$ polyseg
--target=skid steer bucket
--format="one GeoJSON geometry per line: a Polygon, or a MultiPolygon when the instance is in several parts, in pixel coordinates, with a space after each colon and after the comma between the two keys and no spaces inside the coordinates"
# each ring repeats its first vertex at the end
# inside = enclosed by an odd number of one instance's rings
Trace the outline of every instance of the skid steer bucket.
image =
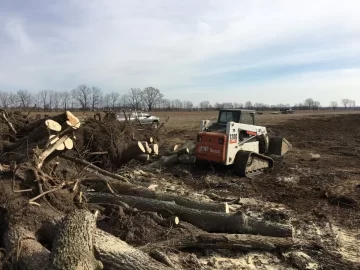
{"type": "Polygon", "coordinates": [[[269,144],[268,153],[270,154],[282,156],[292,149],[292,145],[284,138],[280,137],[275,137],[277,138],[270,138],[269,140],[269,144]]]}

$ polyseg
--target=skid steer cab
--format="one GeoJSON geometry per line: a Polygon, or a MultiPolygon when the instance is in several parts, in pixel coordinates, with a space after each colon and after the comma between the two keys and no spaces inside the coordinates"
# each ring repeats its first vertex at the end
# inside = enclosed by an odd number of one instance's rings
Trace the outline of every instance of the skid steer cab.
{"type": "Polygon", "coordinates": [[[235,172],[240,176],[250,177],[262,173],[264,170],[273,168],[274,162],[270,155],[277,155],[282,156],[288,152],[292,147],[290,143],[284,138],[269,138],[266,127],[255,125],[255,111],[251,110],[233,109],[224,109],[219,111],[219,115],[216,123],[209,120],[202,120],[200,126],[200,131],[197,136],[197,141],[195,153],[197,163],[212,162],[227,165],[233,165],[235,172]]]}

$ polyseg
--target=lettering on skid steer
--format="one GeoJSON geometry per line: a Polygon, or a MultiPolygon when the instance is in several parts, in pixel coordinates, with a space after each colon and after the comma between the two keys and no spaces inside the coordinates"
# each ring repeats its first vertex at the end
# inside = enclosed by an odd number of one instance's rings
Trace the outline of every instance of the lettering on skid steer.
{"type": "Polygon", "coordinates": [[[199,146],[199,150],[198,148],[199,152],[208,152],[209,151],[209,147],[207,146],[199,146]]]}
{"type": "Polygon", "coordinates": [[[209,151],[212,153],[216,154],[220,154],[220,150],[219,149],[215,150],[210,148],[209,151]]]}
{"type": "Polygon", "coordinates": [[[229,142],[230,144],[237,143],[237,134],[230,134],[229,137],[229,142]]]}

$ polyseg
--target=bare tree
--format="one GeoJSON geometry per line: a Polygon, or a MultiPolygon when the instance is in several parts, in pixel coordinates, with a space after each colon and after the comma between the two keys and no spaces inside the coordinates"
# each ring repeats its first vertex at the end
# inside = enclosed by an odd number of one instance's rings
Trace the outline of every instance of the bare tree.
{"type": "Polygon", "coordinates": [[[193,104],[191,101],[184,101],[184,108],[189,110],[193,108],[194,105],[193,104]]]}
{"type": "Polygon", "coordinates": [[[162,99],[160,103],[161,107],[161,108],[166,109],[170,109],[171,105],[171,101],[167,99],[162,99]]]}
{"type": "Polygon", "coordinates": [[[205,109],[205,110],[210,108],[211,106],[210,107],[210,102],[208,101],[201,101],[199,105],[199,106],[201,109],[205,109]]]}
{"type": "Polygon", "coordinates": [[[101,89],[94,86],[91,89],[91,107],[94,112],[94,110],[95,108],[100,106],[102,102],[102,93],[101,89]]]}
{"type": "Polygon", "coordinates": [[[132,108],[136,110],[140,109],[142,101],[142,93],[141,89],[137,88],[131,88],[128,93],[127,95],[128,103],[132,108]]]}
{"type": "Polygon", "coordinates": [[[57,91],[53,91],[52,93],[52,97],[53,107],[55,110],[58,110],[60,106],[61,100],[61,93],[57,91]]]}
{"type": "Polygon", "coordinates": [[[47,107],[49,96],[49,90],[43,90],[38,93],[39,97],[39,100],[42,104],[43,109],[46,109],[47,107]]]}
{"type": "Polygon", "coordinates": [[[330,106],[334,109],[332,110],[336,110],[337,106],[338,108],[338,103],[336,101],[332,101],[331,103],[330,101],[330,106]]]}
{"type": "Polygon", "coordinates": [[[16,107],[17,107],[19,102],[19,98],[17,94],[15,94],[11,93],[9,96],[9,106],[16,107]]]}
{"type": "Polygon", "coordinates": [[[66,110],[67,110],[70,104],[71,98],[71,96],[69,92],[67,91],[65,91],[60,93],[60,103],[62,108],[66,110]]]}
{"type": "Polygon", "coordinates": [[[313,105],[313,109],[316,110],[318,110],[319,109],[321,105],[319,101],[314,101],[313,105]]]}
{"type": "Polygon", "coordinates": [[[347,99],[342,99],[341,102],[343,105],[346,111],[347,107],[350,105],[351,100],[347,99]]]}
{"type": "Polygon", "coordinates": [[[153,87],[146,87],[142,92],[142,99],[144,103],[144,104],[148,109],[150,111],[157,105],[160,103],[163,97],[163,95],[160,91],[160,90],[153,87]]]}
{"type": "Polygon", "coordinates": [[[0,98],[1,106],[4,108],[8,108],[9,106],[10,101],[9,99],[10,93],[6,92],[0,92],[0,98]]]}
{"type": "Polygon", "coordinates": [[[173,100],[171,101],[171,105],[172,109],[181,109],[182,107],[182,101],[178,99],[173,100]]]}
{"type": "Polygon", "coordinates": [[[78,102],[82,109],[85,110],[89,107],[91,98],[91,89],[89,88],[85,85],[79,85],[77,88],[72,90],[72,96],[75,101],[78,102]]]}
{"type": "Polygon", "coordinates": [[[249,109],[253,108],[252,103],[251,101],[247,101],[245,104],[245,108],[248,109],[249,109]]]}
{"type": "MultiPolygon", "coordinates": [[[[128,94],[125,94],[121,96],[119,102],[120,107],[124,108],[128,108],[129,106],[133,108],[136,108],[136,106],[131,105],[130,101],[129,103],[129,98],[128,94]]],[[[138,109],[142,108],[141,107],[141,100],[137,108],[138,109]]]]}
{"type": "Polygon", "coordinates": [[[314,100],[311,98],[309,98],[305,100],[304,103],[305,106],[309,108],[307,109],[312,109],[314,105],[314,100]]]}
{"type": "Polygon", "coordinates": [[[349,105],[349,107],[353,108],[354,110],[356,106],[356,104],[355,100],[350,100],[349,105]]]}
{"type": "Polygon", "coordinates": [[[234,108],[233,103],[229,102],[225,102],[224,104],[224,108],[234,108]]]}
{"type": "Polygon", "coordinates": [[[112,110],[115,110],[116,105],[120,97],[119,93],[114,92],[110,92],[112,93],[108,94],[108,98],[109,104],[112,108],[112,110]]]}
{"type": "Polygon", "coordinates": [[[235,102],[234,104],[234,108],[243,108],[243,104],[241,103],[239,103],[235,102]]]}
{"type": "Polygon", "coordinates": [[[30,93],[26,90],[18,90],[17,93],[20,103],[20,105],[23,109],[24,108],[30,107],[32,101],[32,97],[30,93]]]}

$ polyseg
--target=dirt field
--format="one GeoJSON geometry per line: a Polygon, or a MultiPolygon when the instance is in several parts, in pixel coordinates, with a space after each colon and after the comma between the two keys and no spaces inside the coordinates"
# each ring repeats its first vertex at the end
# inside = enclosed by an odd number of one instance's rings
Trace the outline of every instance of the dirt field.
{"type": "MultiPolygon", "coordinates": [[[[293,149],[282,158],[274,158],[275,162],[274,169],[252,179],[240,178],[234,175],[231,168],[216,166],[200,169],[192,165],[176,165],[145,176],[135,176],[136,181],[145,185],[154,184],[158,185],[157,191],[175,194],[203,201],[220,198],[233,202],[230,207],[232,211],[240,210],[250,216],[281,223],[290,223],[294,228],[296,238],[316,243],[312,248],[300,246],[296,248],[311,256],[320,267],[308,269],[360,269],[360,167],[360,112],[354,111],[319,111],[317,112],[297,112],[293,115],[275,115],[268,113],[256,116],[256,123],[267,127],[269,134],[285,136],[293,144],[293,149]],[[304,161],[302,155],[309,152],[322,155],[319,161],[304,161]]],[[[269,252],[259,251],[244,252],[231,250],[197,249],[174,250],[170,248],[164,248],[169,258],[183,269],[305,269],[298,266],[281,250],[269,252]]],[[[189,224],[184,227],[164,228],[160,227],[146,215],[108,206],[98,222],[98,227],[120,238],[133,246],[138,247],[161,241],[178,238],[189,233],[201,231],[189,224]]],[[[162,131],[159,144],[162,151],[189,140],[195,140],[201,119],[213,119],[217,117],[217,112],[163,112],[154,114],[163,120],[170,117],[162,131]]],[[[45,203],[41,207],[33,206],[21,207],[29,199],[24,193],[12,193],[11,180],[0,173],[1,180],[0,189],[3,195],[0,204],[13,214],[13,220],[17,220],[27,228],[38,228],[45,217],[55,216],[54,210],[45,203]]],[[[63,203],[54,205],[58,210],[65,212],[72,208],[70,196],[65,192],[56,193],[63,203]]],[[[0,232],[5,223],[2,219],[2,211],[0,211],[0,232]]],[[[42,239],[43,246],[51,248],[51,243],[42,239]]],[[[62,167],[70,167],[69,163],[63,163],[62,167]]],[[[77,116],[91,116],[81,113],[77,116]]],[[[51,195],[48,199],[53,202],[51,195]]]]}
{"type": "MultiPolygon", "coordinates": [[[[277,134],[285,137],[293,144],[293,149],[283,158],[275,161],[275,166],[272,172],[267,173],[252,179],[240,179],[233,175],[223,168],[209,168],[209,172],[192,171],[191,181],[187,183],[189,189],[195,189],[200,193],[209,191],[224,196],[240,197],[244,204],[239,208],[253,214],[269,211],[266,216],[271,219],[290,219],[297,232],[297,237],[303,237],[314,240],[328,249],[328,254],[314,250],[308,252],[321,262],[323,269],[360,269],[360,215],[359,211],[360,195],[360,112],[335,112],[331,111],[311,113],[307,112],[297,113],[293,115],[275,115],[269,114],[257,115],[257,124],[266,126],[271,134],[277,134]],[[322,155],[319,161],[302,161],[302,154],[309,152],[322,155]]],[[[216,112],[190,113],[167,113],[163,115],[171,119],[167,128],[168,140],[172,143],[177,143],[194,137],[199,126],[199,119],[216,119],[216,112]]],[[[259,259],[260,263],[255,267],[259,269],[279,269],[281,264],[271,266],[270,257],[259,259]]],[[[244,264],[241,269],[252,269],[253,266],[244,264]]]]}

